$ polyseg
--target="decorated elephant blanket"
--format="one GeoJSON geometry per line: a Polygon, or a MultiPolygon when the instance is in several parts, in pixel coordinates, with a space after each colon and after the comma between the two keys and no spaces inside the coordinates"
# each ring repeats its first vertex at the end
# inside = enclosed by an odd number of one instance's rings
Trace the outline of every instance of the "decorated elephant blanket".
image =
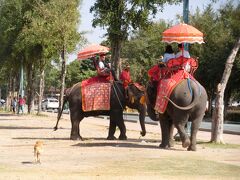
{"type": "Polygon", "coordinates": [[[145,87],[142,85],[136,82],[133,83],[137,89],[141,91],[145,91],[145,87]]]}
{"type": "Polygon", "coordinates": [[[183,69],[181,69],[167,77],[160,80],[158,85],[156,102],[155,105],[154,109],[158,112],[160,113],[164,113],[168,104],[168,100],[164,97],[170,97],[171,94],[174,88],[182,81],[187,78],[193,78],[190,74],[183,69]]]}
{"type": "Polygon", "coordinates": [[[107,77],[97,76],[82,81],[81,85],[82,103],[82,107],[83,111],[87,111],[106,110],[110,110],[110,101],[111,85],[109,81],[105,78],[107,77]]]}

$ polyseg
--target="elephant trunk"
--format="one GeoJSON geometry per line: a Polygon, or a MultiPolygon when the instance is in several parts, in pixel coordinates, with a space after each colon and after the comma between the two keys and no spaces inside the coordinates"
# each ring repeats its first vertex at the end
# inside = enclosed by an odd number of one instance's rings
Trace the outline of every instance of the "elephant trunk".
{"type": "Polygon", "coordinates": [[[157,116],[154,109],[151,105],[152,104],[147,104],[147,112],[149,117],[154,121],[158,121],[157,116]]]}
{"type": "Polygon", "coordinates": [[[158,121],[157,116],[156,114],[153,106],[155,105],[157,92],[157,82],[149,82],[147,86],[146,93],[146,95],[147,99],[146,97],[147,110],[148,116],[154,121],[158,121]]]}
{"type": "Polygon", "coordinates": [[[142,107],[139,111],[139,117],[141,129],[142,130],[140,134],[142,135],[140,136],[145,136],[146,134],[145,121],[146,111],[146,107],[144,103],[142,107]]]}

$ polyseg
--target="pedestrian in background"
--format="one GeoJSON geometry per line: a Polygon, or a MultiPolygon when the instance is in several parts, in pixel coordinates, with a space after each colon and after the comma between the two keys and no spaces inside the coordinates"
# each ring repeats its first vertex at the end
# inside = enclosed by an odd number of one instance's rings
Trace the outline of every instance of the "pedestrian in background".
{"type": "Polygon", "coordinates": [[[18,114],[19,114],[21,110],[23,115],[24,111],[25,99],[20,95],[19,94],[18,107],[18,114]]]}
{"type": "Polygon", "coordinates": [[[11,106],[12,106],[12,110],[14,114],[16,113],[17,103],[16,97],[14,97],[11,103],[12,103],[11,106]]]}

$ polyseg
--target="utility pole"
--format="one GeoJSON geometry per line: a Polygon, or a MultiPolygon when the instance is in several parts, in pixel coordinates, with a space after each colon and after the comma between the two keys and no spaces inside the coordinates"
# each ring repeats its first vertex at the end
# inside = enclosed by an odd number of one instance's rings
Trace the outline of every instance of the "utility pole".
{"type": "MultiPolygon", "coordinates": [[[[189,0],[183,0],[183,19],[184,23],[188,24],[189,22],[189,0]]],[[[186,130],[188,134],[191,134],[191,122],[188,122],[187,125],[186,130]]],[[[184,43],[184,48],[187,52],[189,48],[189,44],[188,43],[184,43]]]]}
{"type": "Polygon", "coordinates": [[[24,95],[23,84],[23,60],[21,60],[20,73],[20,78],[19,91],[19,96],[20,94],[23,98],[24,95]]]}
{"type": "MultiPolygon", "coordinates": [[[[183,19],[184,23],[188,24],[189,22],[189,0],[183,0],[183,19]]],[[[188,50],[188,43],[184,43],[184,49],[187,50],[188,50]]]]}

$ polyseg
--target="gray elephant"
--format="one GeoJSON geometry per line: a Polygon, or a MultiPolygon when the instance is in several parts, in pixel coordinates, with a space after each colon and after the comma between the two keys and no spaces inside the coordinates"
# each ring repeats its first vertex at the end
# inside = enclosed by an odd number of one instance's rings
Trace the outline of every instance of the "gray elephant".
{"type": "MultiPolygon", "coordinates": [[[[119,139],[122,140],[126,140],[127,138],[126,133],[126,129],[123,118],[123,111],[126,105],[127,101],[125,91],[126,91],[123,86],[123,84],[119,81],[113,81],[113,83],[111,87],[110,104],[110,110],[92,111],[86,111],[88,112],[83,111],[82,106],[82,100],[81,87],[81,83],[78,83],[73,86],[65,91],[65,96],[63,104],[63,107],[66,102],[69,102],[69,104],[71,124],[72,125],[70,139],[75,140],[82,140],[82,137],[80,135],[80,126],[79,128],[80,123],[84,117],[103,115],[105,115],[110,116],[110,120],[108,136],[107,138],[108,140],[112,140],[116,139],[114,135],[116,130],[116,127],[118,127],[120,131],[119,139]]],[[[141,135],[142,133],[143,137],[146,133],[145,126],[145,121],[144,123],[145,118],[141,118],[140,122],[142,129],[141,135]]],[[[62,114],[63,109],[64,108],[59,112],[57,122],[55,128],[54,126],[54,130],[58,130],[58,124],[62,114]]],[[[132,92],[131,88],[128,92],[132,92]]]]}
{"type": "Polygon", "coordinates": [[[173,130],[174,125],[179,132],[183,147],[185,148],[187,147],[189,151],[196,151],[196,135],[205,114],[207,99],[207,94],[204,87],[200,83],[195,80],[188,79],[190,80],[185,79],[176,86],[173,90],[168,101],[169,101],[166,110],[163,114],[156,114],[154,108],[155,103],[157,94],[157,86],[149,83],[147,87],[147,110],[148,114],[151,119],[156,121],[160,121],[161,130],[162,134],[162,141],[160,145],[161,148],[167,148],[173,146],[172,142],[173,130]],[[185,130],[185,126],[188,121],[192,121],[191,134],[190,140],[185,130]]]}

